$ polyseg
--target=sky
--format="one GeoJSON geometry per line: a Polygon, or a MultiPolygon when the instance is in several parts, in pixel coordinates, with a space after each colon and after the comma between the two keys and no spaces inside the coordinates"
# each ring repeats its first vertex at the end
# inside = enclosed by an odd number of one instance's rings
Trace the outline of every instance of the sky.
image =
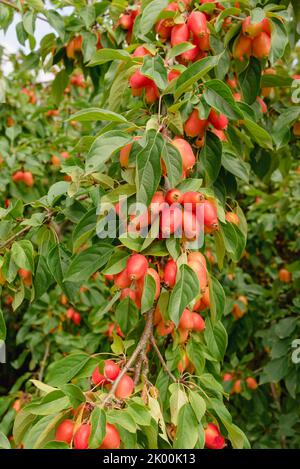
{"type": "MultiPolygon", "coordinates": [[[[19,43],[16,35],[16,31],[15,27],[21,20],[21,16],[15,12],[13,21],[6,32],[5,34],[3,30],[0,30],[0,44],[6,49],[8,53],[14,53],[21,49],[27,53],[31,52],[27,40],[24,47],[19,43]]],[[[37,19],[36,22],[35,33],[36,43],[36,47],[38,47],[41,39],[47,34],[51,32],[57,34],[53,29],[47,22],[37,19]]],[[[12,68],[10,62],[5,62],[2,66],[3,71],[5,75],[8,75],[12,68]]],[[[74,9],[71,7],[67,7],[63,9],[64,13],[70,13],[74,9]]],[[[50,2],[46,0],[45,5],[51,8],[50,2]]]]}

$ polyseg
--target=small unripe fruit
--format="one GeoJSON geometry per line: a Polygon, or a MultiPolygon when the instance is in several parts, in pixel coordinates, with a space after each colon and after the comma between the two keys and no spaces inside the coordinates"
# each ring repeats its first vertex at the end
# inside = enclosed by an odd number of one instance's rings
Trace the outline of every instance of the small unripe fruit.
{"type": "Polygon", "coordinates": [[[146,257],[140,254],[134,254],[128,259],[127,264],[127,274],[130,280],[137,280],[144,276],[146,273],[148,266],[148,261],[146,257]]]}
{"type": "Polygon", "coordinates": [[[286,283],[290,283],[292,278],[291,272],[284,268],[283,268],[279,270],[278,275],[281,282],[286,283]]]}
{"type": "Polygon", "coordinates": [[[177,265],[175,261],[173,259],[169,259],[165,267],[164,272],[164,283],[171,288],[173,288],[176,282],[177,269],[177,265]]]}
{"type": "Polygon", "coordinates": [[[91,426],[88,422],[87,424],[83,424],[79,427],[74,436],[74,448],[77,449],[87,449],[88,447],[88,441],[90,436],[91,430],[91,426]]]}
{"type": "Polygon", "coordinates": [[[254,57],[259,58],[268,58],[269,56],[270,51],[271,47],[271,39],[270,37],[267,33],[263,32],[253,39],[252,46],[252,52],[254,57]]]}
{"type": "Polygon", "coordinates": [[[185,24],[178,24],[173,27],[171,33],[171,43],[172,47],[182,43],[183,42],[187,42],[189,38],[189,29],[187,25],[185,24]]]}
{"type": "Polygon", "coordinates": [[[131,395],[134,389],[134,383],[132,379],[129,375],[125,374],[121,379],[117,387],[115,392],[115,396],[119,399],[125,399],[131,395]]]}
{"type": "Polygon", "coordinates": [[[253,390],[257,389],[258,385],[258,384],[255,378],[251,377],[247,377],[246,380],[246,384],[249,389],[253,390]]]}
{"type": "Polygon", "coordinates": [[[101,374],[98,365],[94,370],[92,374],[92,382],[95,386],[98,385],[103,384],[107,381],[106,380],[105,376],[101,374]]]}
{"type": "Polygon", "coordinates": [[[178,326],[183,329],[192,329],[193,327],[193,319],[192,314],[189,309],[186,308],[183,312],[179,321],[179,322],[178,326]]]}
{"type": "Polygon", "coordinates": [[[227,221],[233,224],[238,225],[239,223],[239,219],[238,215],[234,212],[227,212],[225,215],[225,217],[226,221],[227,221]]]}
{"type": "Polygon", "coordinates": [[[180,374],[181,374],[185,371],[189,364],[189,360],[187,355],[188,354],[184,353],[181,359],[177,365],[177,368],[180,374]]]}
{"type": "Polygon", "coordinates": [[[66,419],[57,427],[55,435],[55,440],[64,442],[68,444],[70,444],[72,440],[73,436],[74,427],[74,423],[72,420],[66,419]]]}
{"type": "Polygon", "coordinates": [[[184,125],[184,131],[186,135],[190,137],[194,137],[203,135],[207,127],[208,123],[207,119],[200,119],[198,110],[194,109],[187,120],[184,125]]]}
{"type": "Polygon", "coordinates": [[[104,376],[108,379],[112,381],[114,381],[118,376],[120,372],[121,371],[119,366],[114,362],[111,360],[107,360],[105,361],[104,370],[104,376]]]}
{"type": "Polygon", "coordinates": [[[131,284],[131,281],[128,275],[128,272],[126,267],[124,270],[114,276],[114,284],[119,288],[123,289],[127,287],[131,284]]]}
{"type": "Polygon", "coordinates": [[[181,204],[183,200],[183,196],[182,192],[178,189],[172,189],[168,191],[167,192],[165,195],[165,201],[170,205],[174,204],[172,203],[177,203],[181,204]]]}
{"type": "Polygon", "coordinates": [[[238,380],[236,380],[233,386],[232,392],[235,393],[240,394],[242,392],[241,381],[239,378],[238,380]]]}
{"type": "Polygon", "coordinates": [[[106,426],[106,433],[104,439],[103,439],[101,444],[100,449],[119,449],[120,447],[121,442],[120,435],[117,429],[113,424],[107,423],[106,426]]]}
{"type": "Polygon", "coordinates": [[[249,58],[251,54],[252,50],[252,41],[249,37],[242,35],[241,34],[235,43],[233,51],[233,57],[242,61],[245,57],[249,58]]]}
{"type": "Polygon", "coordinates": [[[226,129],[228,124],[228,120],[226,116],[220,113],[219,115],[214,109],[211,109],[208,119],[211,124],[213,125],[215,129],[222,130],[226,129]]]}
{"type": "Polygon", "coordinates": [[[192,315],[193,325],[192,329],[198,332],[202,332],[205,328],[205,322],[201,315],[195,312],[193,312],[192,315]]]}
{"type": "Polygon", "coordinates": [[[193,11],[189,16],[187,21],[188,29],[192,32],[194,36],[199,37],[206,35],[209,31],[207,25],[207,20],[205,14],[199,11],[193,11]]]}
{"type": "Polygon", "coordinates": [[[205,430],[205,447],[209,449],[215,449],[213,450],[223,449],[225,445],[225,440],[224,438],[221,434],[217,426],[211,423],[208,423],[207,427],[205,430]]]}

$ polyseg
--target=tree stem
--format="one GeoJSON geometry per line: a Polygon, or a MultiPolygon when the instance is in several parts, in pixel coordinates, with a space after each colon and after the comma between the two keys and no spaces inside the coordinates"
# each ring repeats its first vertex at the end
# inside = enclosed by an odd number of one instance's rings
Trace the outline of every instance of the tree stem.
{"type": "Polygon", "coordinates": [[[161,363],[163,368],[166,372],[170,378],[173,382],[177,382],[178,381],[169,369],[163,357],[158,348],[157,344],[152,334],[151,337],[151,342],[156,353],[161,363]]]}

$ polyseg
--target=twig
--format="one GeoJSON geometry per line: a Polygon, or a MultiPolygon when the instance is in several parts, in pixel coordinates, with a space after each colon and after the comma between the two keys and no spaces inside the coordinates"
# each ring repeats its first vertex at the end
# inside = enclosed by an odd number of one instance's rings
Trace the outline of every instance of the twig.
{"type": "Polygon", "coordinates": [[[124,367],[114,382],[110,391],[105,398],[101,404],[106,405],[108,402],[114,395],[118,385],[122,378],[131,367],[133,366],[140,354],[144,349],[150,337],[151,337],[153,325],[153,321],[154,307],[148,311],[147,316],[145,327],[141,337],[138,343],[136,348],[124,367]]]}
{"type": "Polygon", "coordinates": [[[151,342],[158,357],[161,363],[163,368],[166,372],[170,378],[173,382],[177,382],[178,381],[175,377],[171,372],[168,367],[164,359],[159,350],[154,337],[151,334],[151,342]]]}
{"type": "MultiPolygon", "coordinates": [[[[33,226],[30,225],[26,226],[21,230],[13,235],[7,240],[2,244],[0,246],[0,250],[8,246],[18,238],[22,236],[28,232],[32,227],[33,226]]],[[[42,223],[43,224],[47,223],[53,216],[54,214],[54,212],[50,212],[45,218],[42,223]]]]}
{"type": "Polygon", "coordinates": [[[42,381],[45,368],[47,359],[49,355],[50,349],[50,343],[49,340],[46,344],[45,350],[43,358],[41,362],[41,364],[38,376],[38,380],[41,381],[42,381]]]}

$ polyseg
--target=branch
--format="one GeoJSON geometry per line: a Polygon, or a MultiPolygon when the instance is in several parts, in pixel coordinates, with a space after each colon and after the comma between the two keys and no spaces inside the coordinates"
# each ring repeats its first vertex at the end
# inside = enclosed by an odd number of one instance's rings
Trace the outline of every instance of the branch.
{"type": "Polygon", "coordinates": [[[169,369],[162,355],[159,350],[154,337],[151,334],[151,342],[158,357],[161,363],[163,368],[166,372],[170,378],[173,382],[177,382],[178,381],[169,369]]]}
{"type": "Polygon", "coordinates": [[[145,347],[152,334],[153,322],[154,307],[148,311],[147,316],[146,322],[144,330],[135,350],[130,358],[127,362],[114,382],[110,391],[107,395],[103,401],[104,406],[114,395],[118,385],[122,378],[126,373],[134,364],[145,347]]]}
{"type": "MultiPolygon", "coordinates": [[[[15,241],[15,239],[16,239],[22,236],[28,232],[32,227],[33,226],[30,225],[26,226],[18,232],[13,235],[7,240],[2,244],[0,246],[0,250],[5,248],[15,241]]],[[[50,212],[45,218],[42,223],[42,224],[46,224],[52,218],[54,214],[54,212],[50,212]]],[[[3,1],[4,0],[0,0],[1,1],[3,1]]]]}

